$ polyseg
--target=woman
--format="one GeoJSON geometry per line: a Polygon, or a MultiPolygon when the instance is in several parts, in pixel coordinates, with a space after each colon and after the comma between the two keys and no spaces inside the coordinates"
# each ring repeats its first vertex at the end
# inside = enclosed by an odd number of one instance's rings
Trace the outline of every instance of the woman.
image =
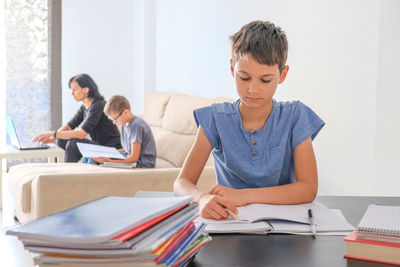
{"type": "Polygon", "coordinates": [[[103,111],[106,102],[103,97],[99,92],[96,84],[90,76],[86,74],[79,74],[69,79],[69,86],[72,90],[72,95],[77,102],[82,102],[82,105],[72,119],[65,125],[56,130],[40,134],[32,139],[33,142],[49,143],[54,142],[61,148],[65,150],[65,162],[78,162],[82,156],[77,146],[78,142],[90,143],[121,148],[120,139],[120,135],[118,129],[106,116],[103,111]],[[91,139],[85,139],[88,134],[91,139]]]}

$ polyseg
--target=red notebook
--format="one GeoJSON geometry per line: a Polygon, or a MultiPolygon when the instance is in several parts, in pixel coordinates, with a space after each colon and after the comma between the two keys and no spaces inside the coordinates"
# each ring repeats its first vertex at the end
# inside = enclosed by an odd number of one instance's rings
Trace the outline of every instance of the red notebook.
{"type": "Polygon", "coordinates": [[[164,263],[167,258],[183,243],[190,234],[194,232],[195,228],[193,221],[190,221],[190,222],[181,228],[176,234],[174,239],[162,253],[155,260],[157,264],[164,263]]]}
{"type": "Polygon", "coordinates": [[[132,229],[120,235],[113,238],[115,240],[120,240],[124,242],[128,240],[142,232],[161,221],[180,210],[188,205],[189,204],[187,204],[183,206],[171,211],[164,214],[147,222],[132,229]]]}
{"type": "Polygon", "coordinates": [[[364,239],[357,239],[355,232],[354,231],[343,239],[347,242],[347,250],[344,256],[348,258],[352,258],[364,260],[371,261],[386,263],[391,264],[400,265],[400,243],[395,243],[376,241],[364,239]]]}

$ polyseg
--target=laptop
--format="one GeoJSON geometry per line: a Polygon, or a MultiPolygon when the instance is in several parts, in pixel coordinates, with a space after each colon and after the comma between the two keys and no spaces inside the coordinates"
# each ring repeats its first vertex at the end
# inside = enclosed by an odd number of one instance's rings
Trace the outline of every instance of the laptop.
{"type": "Polygon", "coordinates": [[[47,149],[50,147],[49,146],[45,144],[35,143],[28,143],[24,144],[20,142],[12,120],[11,117],[10,117],[6,115],[6,128],[11,142],[13,146],[14,146],[20,150],[24,150],[41,149],[47,149]]]}

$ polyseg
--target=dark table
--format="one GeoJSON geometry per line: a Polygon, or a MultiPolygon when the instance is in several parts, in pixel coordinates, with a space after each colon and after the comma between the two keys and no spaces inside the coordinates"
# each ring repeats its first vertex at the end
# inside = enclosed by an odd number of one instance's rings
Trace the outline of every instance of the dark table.
{"type": "MultiPolygon", "coordinates": [[[[255,266],[305,266],[310,267],[315,266],[322,267],[335,266],[333,267],[348,266],[354,267],[387,266],[394,266],[391,265],[345,258],[343,256],[346,250],[346,244],[344,240],[344,236],[318,236],[314,239],[310,236],[291,235],[281,234],[258,235],[238,234],[212,234],[213,240],[201,249],[189,266],[255,266]]],[[[400,205],[400,197],[360,197],[338,196],[319,196],[316,201],[320,202],[332,209],[340,209],[345,217],[353,226],[357,226],[369,204],[396,205],[400,205]]]]}

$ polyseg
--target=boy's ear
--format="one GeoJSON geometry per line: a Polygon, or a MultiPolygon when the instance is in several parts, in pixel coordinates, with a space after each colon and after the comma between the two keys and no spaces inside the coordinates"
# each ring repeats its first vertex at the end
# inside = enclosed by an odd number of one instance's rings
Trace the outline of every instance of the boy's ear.
{"type": "Polygon", "coordinates": [[[232,58],[231,57],[230,62],[231,68],[230,66],[232,76],[234,77],[234,63],[232,58]]]}
{"type": "Polygon", "coordinates": [[[279,84],[284,82],[286,78],[287,74],[289,70],[289,66],[287,64],[282,71],[280,77],[279,84]]]}

